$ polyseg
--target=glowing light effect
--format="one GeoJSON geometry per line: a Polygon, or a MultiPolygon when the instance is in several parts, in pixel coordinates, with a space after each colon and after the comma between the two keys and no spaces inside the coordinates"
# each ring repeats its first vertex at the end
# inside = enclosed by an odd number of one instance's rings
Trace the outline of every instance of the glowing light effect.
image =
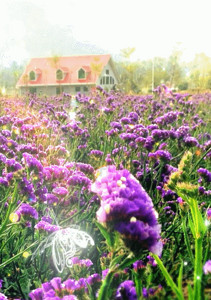
{"type": "Polygon", "coordinates": [[[72,111],[70,112],[69,113],[69,117],[71,120],[75,120],[76,116],[76,112],[72,111]]]}
{"type": "Polygon", "coordinates": [[[205,226],[209,227],[208,226],[210,225],[210,221],[209,220],[205,220],[205,226]]]}
{"type": "Polygon", "coordinates": [[[32,257],[33,259],[39,250],[40,253],[43,253],[45,249],[51,246],[52,248],[52,256],[55,267],[59,273],[62,273],[65,267],[72,267],[72,262],[71,258],[75,256],[81,249],[87,248],[89,244],[93,246],[94,242],[91,236],[90,236],[85,232],[79,230],[75,228],[65,228],[52,233],[46,240],[47,241],[42,242],[36,250],[32,257]]]}
{"type": "Polygon", "coordinates": [[[1,92],[2,92],[3,97],[6,93],[6,91],[5,87],[3,87],[1,92]]]}

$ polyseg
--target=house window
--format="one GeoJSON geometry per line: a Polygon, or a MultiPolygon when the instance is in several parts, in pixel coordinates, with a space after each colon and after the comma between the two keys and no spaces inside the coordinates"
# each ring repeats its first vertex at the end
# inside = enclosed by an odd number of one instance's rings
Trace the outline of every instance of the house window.
{"type": "Polygon", "coordinates": [[[110,84],[114,84],[114,78],[110,76],[110,84]]]}
{"type": "Polygon", "coordinates": [[[84,69],[81,68],[78,72],[78,79],[85,79],[86,77],[86,75],[84,69]]]}
{"type": "Polygon", "coordinates": [[[109,76],[107,76],[106,79],[106,84],[109,84],[109,76]]]}
{"type": "Polygon", "coordinates": [[[36,88],[34,87],[30,87],[29,89],[29,93],[32,94],[36,94],[36,88]]]}
{"type": "Polygon", "coordinates": [[[62,80],[63,78],[63,71],[59,69],[56,71],[56,79],[58,80],[62,80]]]}
{"type": "Polygon", "coordinates": [[[36,80],[36,75],[34,71],[32,71],[29,73],[29,77],[30,81],[32,81],[36,80]]]}
{"type": "Polygon", "coordinates": [[[109,75],[109,70],[107,68],[106,73],[106,75],[109,75]]]}
{"type": "Polygon", "coordinates": [[[84,92],[88,92],[88,90],[89,90],[87,86],[84,86],[83,89],[84,92]]]}
{"type": "Polygon", "coordinates": [[[56,95],[60,95],[63,91],[63,89],[64,91],[63,86],[60,86],[56,87],[56,95]]]}
{"type": "Polygon", "coordinates": [[[76,92],[80,92],[81,91],[81,87],[80,86],[76,86],[75,89],[76,92]]]}

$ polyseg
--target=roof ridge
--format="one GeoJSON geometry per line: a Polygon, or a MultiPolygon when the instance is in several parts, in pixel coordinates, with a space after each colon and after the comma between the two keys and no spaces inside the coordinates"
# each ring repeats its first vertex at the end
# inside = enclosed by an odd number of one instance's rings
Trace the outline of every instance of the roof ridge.
{"type": "Polygon", "coordinates": [[[110,56],[112,55],[108,53],[106,54],[84,54],[72,55],[66,56],[68,55],[62,56],[62,55],[60,56],[58,55],[41,57],[34,57],[30,58],[30,60],[33,59],[42,59],[40,58],[47,59],[57,57],[67,58],[72,57],[76,57],[91,56],[110,56]]]}

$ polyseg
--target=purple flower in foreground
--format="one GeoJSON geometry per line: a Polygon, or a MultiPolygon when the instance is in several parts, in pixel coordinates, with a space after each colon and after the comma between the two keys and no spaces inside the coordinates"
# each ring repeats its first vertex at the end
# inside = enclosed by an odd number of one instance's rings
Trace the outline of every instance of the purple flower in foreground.
{"type": "Polygon", "coordinates": [[[29,293],[29,297],[33,300],[42,300],[43,298],[43,292],[42,288],[38,288],[29,293]]]}
{"type": "Polygon", "coordinates": [[[118,300],[125,300],[123,299],[132,300],[136,300],[137,298],[137,296],[135,286],[133,281],[129,280],[122,282],[119,286],[117,290],[116,296],[115,299],[118,300]]]}
{"type": "Polygon", "coordinates": [[[154,209],[153,204],[151,199],[141,185],[129,171],[125,169],[117,171],[115,166],[110,166],[99,169],[97,172],[98,177],[91,187],[91,190],[102,197],[101,206],[97,212],[97,217],[98,221],[108,228],[111,231],[115,230],[121,233],[123,239],[127,247],[131,249],[135,253],[140,252],[140,249],[147,249],[154,253],[160,255],[162,251],[162,243],[159,241],[160,237],[161,226],[158,224],[156,211],[154,209]]]}
{"type": "Polygon", "coordinates": [[[203,269],[205,275],[211,274],[211,260],[209,260],[204,264],[203,269]]]}
{"type": "Polygon", "coordinates": [[[8,299],[4,294],[0,293],[0,300],[7,300],[8,299]]]}

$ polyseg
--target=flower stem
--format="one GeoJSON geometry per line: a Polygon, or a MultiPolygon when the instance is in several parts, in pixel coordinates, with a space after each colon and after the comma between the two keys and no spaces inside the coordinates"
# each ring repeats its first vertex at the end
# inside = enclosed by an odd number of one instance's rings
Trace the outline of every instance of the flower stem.
{"type": "Polygon", "coordinates": [[[184,300],[183,294],[181,293],[179,289],[174,282],[172,278],[163,264],[163,263],[158,256],[152,253],[153,254],[151,254],[157,263],[159,267],[167,282],[167,283],[171,288],[173,292],[177,295],[177,299],[182,300],[184,300]]]}
{"type": "Polygon", "coordinates": [[[98,300],[102,300],[109,299],[108,294],[109,289],[114,275],[114,272],[113,271],[109,271],[109,272],[106,277],[99,291],[98,300]]]}
{"type": "Polygon", "coordinates": [[[190,243],[187,233],[186,223],[186,219],[183,215],[182,218],[182,228],[183,230],[185,243],[189,254],[189,256],[193,266],[194,266],[194,259],[190,244],[190,243]]]}
{"type": "Polygon", "coordinates": [[[194,300],[200,300],[201,298],[201,286],[202,268],[202,239],[201,237],[195,239],[195,259],[194,276],[194,300]]]}

